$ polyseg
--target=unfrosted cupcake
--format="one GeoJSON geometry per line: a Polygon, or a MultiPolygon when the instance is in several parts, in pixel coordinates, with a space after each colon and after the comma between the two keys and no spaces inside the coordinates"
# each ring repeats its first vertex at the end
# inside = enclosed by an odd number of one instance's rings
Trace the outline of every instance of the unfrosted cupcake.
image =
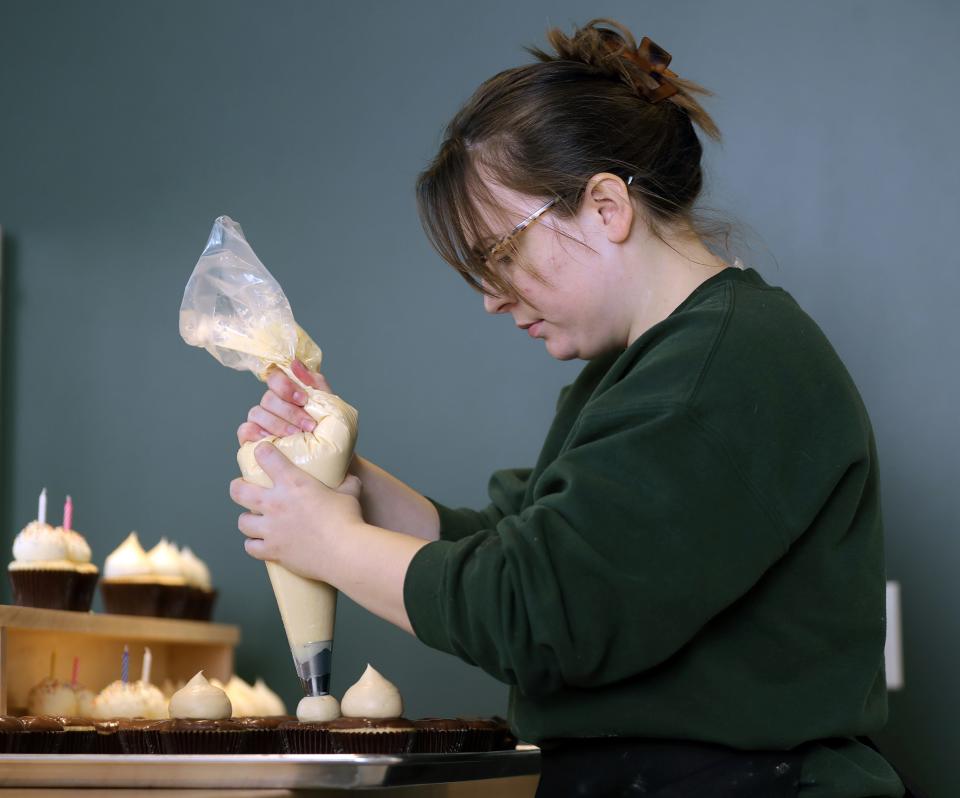
{"type": "Polygon", "coordinates": [[[368,664],[361,678],[347,690],[341,702],[342,717],[327,723],[331,752],[337,753],[394,754],[409,753],[412,749],[415,737],[415,726],[407,719],[402,717],[403,707],[402,698],[397,688],[368,664]]]}
{"type": "Polygon", "coordinates": [[[89,612],[98,573],[97,567],[91,563],[91,551],[83,537],[74,530],[67,530],[34,520],[22,529],[14,540],[13,549],[14,560],[8,566],[14,603],[21,606],[89,612]]]}

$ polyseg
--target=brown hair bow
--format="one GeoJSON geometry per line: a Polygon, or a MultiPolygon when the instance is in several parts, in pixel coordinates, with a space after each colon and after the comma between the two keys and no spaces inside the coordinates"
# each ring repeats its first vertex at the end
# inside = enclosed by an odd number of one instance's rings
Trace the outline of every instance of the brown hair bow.
{"type": "Polygon", "coordinates": [[[622,55],[636,65],[656,83],[656,88],[638,84],[637,88],[649,102],[655,103],[672,96],[679,91],[678,87],[668,79],[678,77],[676,73],[667,68],[672,59],[671,54],[645,36],[635,51],[624,50],[622,55]]]}

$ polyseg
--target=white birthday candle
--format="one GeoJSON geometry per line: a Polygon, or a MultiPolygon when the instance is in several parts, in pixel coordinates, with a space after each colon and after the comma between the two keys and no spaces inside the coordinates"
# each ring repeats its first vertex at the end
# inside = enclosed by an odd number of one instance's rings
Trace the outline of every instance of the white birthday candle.
{"type": "Polygon", "coordinates": [[[40,524],[46,524],[47,504],[47,489],[44,487],[41,492],[38,503],[38,512],[37,519],[40,524]]]}
{"type": "Polygon", "coordinates": [[[151,668],[152,662],[152,655],[149,647],[145,647],[142,663],[141,676],[141,682],[150,683],[151,668]]]}

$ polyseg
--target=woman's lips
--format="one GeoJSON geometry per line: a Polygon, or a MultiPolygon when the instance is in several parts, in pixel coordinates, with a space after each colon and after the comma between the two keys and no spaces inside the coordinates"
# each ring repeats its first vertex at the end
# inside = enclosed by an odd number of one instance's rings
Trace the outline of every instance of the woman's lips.
{"type": "Polygon", "coordinates": [[[533,338],[539,337],[538,334],[544,320],[541,320],[534,323],[527,329],[528,335],[533,338]]]}

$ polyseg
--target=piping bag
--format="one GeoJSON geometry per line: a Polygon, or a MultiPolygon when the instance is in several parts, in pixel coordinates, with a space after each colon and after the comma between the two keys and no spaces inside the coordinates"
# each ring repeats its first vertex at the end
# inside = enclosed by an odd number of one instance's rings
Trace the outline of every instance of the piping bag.
{"type": "MultiPolygon", "coordinates": [[[[303,384],[292,372],[292,361],[297,358],[313,371],[319,370],[323,354],[317,345],[295,322],[289,301],[280,286],[251,249],[239,224],[225,215],[216,219],[206,246],[186,286],[179,316],[179,332],[186,343],[205,349],[222,364],[237,370],[248,370],[264,382],[271,368],[277,367],[302,388],[308,399],[304,409],[318,424],[313,432],[264,438],[278,448],[291,462],[331,488],[337,488],[344,478],[353,453],[358,427],[358,412],[338,396],[303,384]]],[[[300,681],[308,698],[329,695],[337,591],[328,584],[302,577],[273,562],[265,562],[300,681]]],[[[273,483],[254,458],[254,450],[261,441],[243,443],[236,458],[245,481],[269,488],[273,483]]]]}

